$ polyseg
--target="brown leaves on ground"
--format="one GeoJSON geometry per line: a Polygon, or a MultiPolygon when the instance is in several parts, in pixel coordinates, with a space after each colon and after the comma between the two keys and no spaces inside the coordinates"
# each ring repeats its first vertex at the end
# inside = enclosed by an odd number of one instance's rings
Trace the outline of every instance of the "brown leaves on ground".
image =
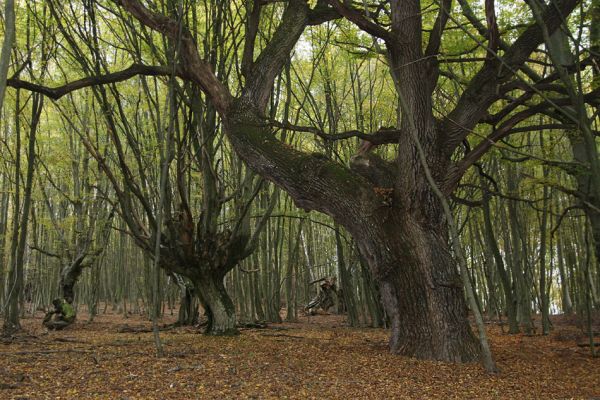
{"type": "Polygon", "coordinates": [[[421,361],[389,354],[387,350],[387,334],[386,330],[347,328],[341,316],[302,317],[299,323],[275,324],[268,329],[246,329],[237,337],[206,337],[191,328],[177,328],[161,332],[166,356],[156,359],[152,334],[144,331],[119,333],[119,327],[125,323],[137,327],[149,327],[149,323],[137,317],[130,317],[125,321],[120,315],[99,315],[93,323],[78,322],[65,331],[47,333],[41,327],[41,317],[24,320],[27,333],[0,344],[0,399],[186,399],[235,398],[278,399],[282,398],[401,399],[453,398],[464,399],[555,399],[600,397],[600,358],[591,358],[589,349],[576,346],[582,340],[579,329],[560,323],[550,336],[504,335],[497,325],[489,325],[490,338],[500,373],[488,376],[478,364],[458,365],[439,362],[421,361]]]}

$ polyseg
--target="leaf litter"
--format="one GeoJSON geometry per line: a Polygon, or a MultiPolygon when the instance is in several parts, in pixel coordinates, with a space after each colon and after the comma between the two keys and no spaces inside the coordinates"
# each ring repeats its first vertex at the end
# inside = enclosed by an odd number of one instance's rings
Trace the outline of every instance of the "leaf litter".
{"type": "MultiPolygon", "coordinates": [[[[64,331],[48,332],[41,327],[41,315],[23,320],[25,333],[0,343],[0,399],[318,399],[600,399],[600,358],[591,358],[589,348],[580,345],[586,338],[570,319],[559,317],[554,318],[554,329],[550,336],[505,335],[498,324],[487,324],[492,348],[501,373],[488,375],[479,364],[456,364],[420,360],[389,354],[387,348],[388,331],[381,329],[347,327],[343,316],[331,315],[300,317],[297,323],[269,324],[266,329],[242,329],[240,335],[233,337],[203,336],[198,328],[182,327],[160,331],[166,357],[156,357],[150,325],[143,317],[132,315],[125,321],[121,315],[109,313],[96,316],[95,321],[87,324],[82,313],[79,321],[64,331]],[[123,329],[124,323],[136,327],[130,331],[123,329]]],[[[173,322],[171,316],[162,323],[173,322]]]]}

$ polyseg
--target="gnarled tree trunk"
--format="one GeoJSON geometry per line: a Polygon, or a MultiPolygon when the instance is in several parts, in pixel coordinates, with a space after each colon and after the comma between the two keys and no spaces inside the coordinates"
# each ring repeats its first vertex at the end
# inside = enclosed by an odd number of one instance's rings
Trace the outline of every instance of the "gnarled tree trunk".
{"type": "Polygon", "coordinates": [[[218,272],[211,273],[207,272],[202,274],[196,279],[194,279],[194,284],[198,291],[200,300],[208,318],[208,324],[205,333],[209,335],[237,335],[235,307],[224,286],[224,275],[218,272]]]}
{"type": "Polygon", "coordinates": [[[74,287],[82,272],[84,266],[81,260],[77,260],[72,263],[66,266],[61,270],[60,279],[60,287],[63,299],[71,299],[71,302],[74,298],[74,287]]]}

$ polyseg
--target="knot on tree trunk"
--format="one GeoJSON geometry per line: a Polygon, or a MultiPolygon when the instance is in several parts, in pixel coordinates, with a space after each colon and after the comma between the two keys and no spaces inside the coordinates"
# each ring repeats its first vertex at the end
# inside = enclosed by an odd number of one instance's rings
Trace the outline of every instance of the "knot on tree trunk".
{"type": "Polygon", "coordinates": [[[358,154],[352,157],[350,163],[351,170],[364,177],[376,187],[380,188],[391,189],[394,187],[396,173],[393,164],[384,160],[375,154],[368,153],[364,154],[358,154]]]}

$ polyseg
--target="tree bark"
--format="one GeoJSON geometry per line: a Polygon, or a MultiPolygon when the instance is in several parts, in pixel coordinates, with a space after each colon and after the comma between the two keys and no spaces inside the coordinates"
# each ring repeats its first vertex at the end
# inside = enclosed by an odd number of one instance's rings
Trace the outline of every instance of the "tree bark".
{"type": "MultiPolygon", "coordinates": [[[[351,233],[379,285],[384,306],[391,322],[390,350],[395,353],[426,359],[465,362],[477,360],[480,354],[479,344],[470,329],[461,281],[455,263],[450,254],[447,242],[448,234],[439,200],[427,189],[426,183],[419,182],[417,189],[407,186],[400,197],[419,196],[420,202],[415,200],[396,206],[390,202],[389,168],[383,160],[368,156],[354,161],[355,170],[361,170],[361,174],[350,171],[317,156],[292,153],[290,149],[279,149],[258,114],[242,99],[232,106],[229,119],[224,122],[230,139],[239,155],[259,173],[281,184],[292,196],[299,207],[326,212],[351,233]],[[333,190],[327,183],[333,176],[343,183],[333,190]],[[274,163],[264,157],[267,151],[270,157],[282,156],[274,163]],[[272,168],[277,163],[283,163],[287,168],[272,168]],[[376,186],[369,186],[368,179],[376,186]]],[[[414,170],[406,170],[409,175],[414,179],[414,170]]]]}
{"type": "Polygon", "coordinates": [[[235,307],[224,286],[224,275],[216,272],[214,273],[205,273],[194,279],[194,285],[198,291],[200,300],[208,318],[208,324],[205,333],[209,335],[237,335],[235,307]]]}
{"type": "Polygon", "coordinates": [[[7,0],[5,4],[4,26],[5,26],[4,38],[0,55],[0,110],[2,110],[7,82],[8,71],[10,64],[10,55],[15,39],[16,26],[15,5],[14,0],[7,0]]]}
{"type": "Polygon", "coordinates": [[[20,227],[17,250],[10,273],[8,282],[11,285],[8,300],[8,307],[5,316],[3,329],[5,333],[10,333],[21,328],[20,321],[20,306],[23,293],[24,279],[24,259],[27,236],[29,216],[31,208],[33,183],[33,175],[35,167],[36,147],[36,137],[37,127],[42,110],[43,98],[39,95],[34,95],[33,99],[31,125],[30,130],[28,148],[28,160],[22,213],[20,217],[20,227]]]}
{"type": "Polygon", "coordinates": [[[465,362],[477,360],[479,356],[479,346],[469,326],[461,281],[455,264],[448,250],[445,228],[434,229],[424,226],[406,213],[399,212],[383,223],[377,239],[370,237],[360,237],[357,242],[370,267],[379,283],[383,303],[391,323],[391,330],[390,348],[392,352],[424,359],[432,359],[459,362],[465,362]]]}
{"type": "Polygon", "coordinates": [[[82,260],[77,259],[72,263],[66,266],[61,270],[60,283],[60,287],[63,299],[74,299],[74,287],[78,280],[83,270],[84,266],[82,260]]]}

